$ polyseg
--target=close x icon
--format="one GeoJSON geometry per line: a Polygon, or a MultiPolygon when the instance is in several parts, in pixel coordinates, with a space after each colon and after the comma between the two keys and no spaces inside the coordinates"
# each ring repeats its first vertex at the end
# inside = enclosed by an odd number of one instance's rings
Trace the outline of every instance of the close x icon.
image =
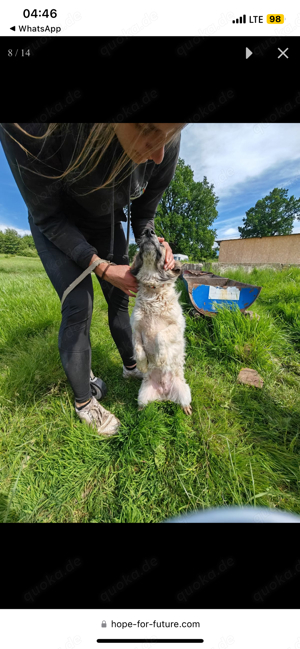
{"type": "Polygon", "coordinates": [[[287,54],[286,53],[289,48],[287,47],[283,52],[279,47],[278,50],[282,53],[276,58],[280,58],[282,56],[286,56],[284,57],[289,58],[287,54]]]}

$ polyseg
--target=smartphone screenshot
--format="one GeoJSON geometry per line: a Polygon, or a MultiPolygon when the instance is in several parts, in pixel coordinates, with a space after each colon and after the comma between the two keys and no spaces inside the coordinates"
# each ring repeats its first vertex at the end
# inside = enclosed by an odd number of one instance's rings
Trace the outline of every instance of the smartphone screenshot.
{"type": "Polygon", "coordinates": [[[294,2],[282,4],[160,3],[153,3],[2,4],[0,27],[1,83],[0,132],[0,514],[2,537],[1,646],[54,649],[102,647],[108,649],[186,649],[197,644],[212,649],[297,649],[300,645],[298,589],[300,570],[298,533],[293,524],[300,522],[299,463],[300,401],[300,86],[299,82],[300,14],[294,2]]]}

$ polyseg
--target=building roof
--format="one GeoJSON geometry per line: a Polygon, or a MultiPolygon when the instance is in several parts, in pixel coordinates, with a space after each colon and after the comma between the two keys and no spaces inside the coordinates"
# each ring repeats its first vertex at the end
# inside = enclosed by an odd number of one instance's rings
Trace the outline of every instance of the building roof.
{"type": "Polygon", "coordinates": [[[220,245],[221,242],[226,241],[231,241],[251,239],[260,238],[258,239],[267,238],[272,238],[286,236],[299,236],[300,234],[300,233],[291,233],[293,234],[283,235],[271,235],[267,237],[253,237],[243,238],[239,237],[231,239],[219,240],[215,240],[218,245],[220,245]]]}

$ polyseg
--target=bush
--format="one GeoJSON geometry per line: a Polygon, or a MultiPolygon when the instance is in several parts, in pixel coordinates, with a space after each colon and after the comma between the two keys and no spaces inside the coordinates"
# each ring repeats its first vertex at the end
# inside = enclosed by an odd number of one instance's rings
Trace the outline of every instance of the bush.
{"type": "Polygon", "coordinates": [[[20,256],[33,257],[35,258],[39,256],[38,255],[37,251],[29,247],[25,247],[20,250],[19,250],[17,254],[20,256]]]}

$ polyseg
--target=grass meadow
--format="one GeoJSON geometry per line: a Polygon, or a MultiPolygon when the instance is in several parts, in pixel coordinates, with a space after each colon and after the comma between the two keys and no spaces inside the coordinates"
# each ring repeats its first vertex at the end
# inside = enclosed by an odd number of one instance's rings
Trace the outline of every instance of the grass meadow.
{"type": "MultiPolygon", "coordinates": [[[[239,312],[222,311],[214,318],[195,318],[182,279],[176,281],[186,320],[186,378],[191,388],[193,415],[187,418],[180,407],[170,402],[149,404],[144,411],[137,412],[138,380],[126,381],[122,378],[122,362],[109,332],[106,303],[97,280],[93,275],[95,294],[91,334],[93,371],[107,383],[108,391],[102,405],[117,415],[122,423],[118,436],[104,439],[77,418],[74,409],[74,396],[61,365],[58,348],[58,333],[60,325],[60,301],[45,272],[39,259],[0,256],[0,446],[0,522],[84,522],[160,522],[191,510],[233,505],[266,506],[300,514],[299,471],[300,395],[300,268],[293,267],[280,271],[226,272],[229,277],[262,286],[261,294],[251,309],[260,315],[260,319],[249,320],[239,312]],[[237,375],[244,366],[257,370],[265,382],[262,389],[237,383],[237,375]]],[[[135,299],[130,298],[130,313],[135,299]]]]}

